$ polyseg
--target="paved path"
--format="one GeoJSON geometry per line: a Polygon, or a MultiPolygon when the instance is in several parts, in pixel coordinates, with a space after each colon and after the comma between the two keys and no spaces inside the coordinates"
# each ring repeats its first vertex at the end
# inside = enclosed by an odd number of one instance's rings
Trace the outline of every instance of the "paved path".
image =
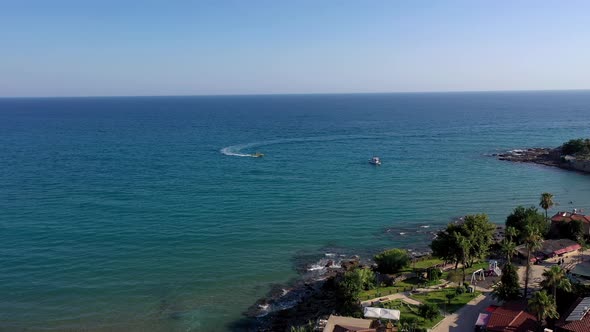
{"type": "Polygon", "coordinates": [[[361,306],[365,307],[370,306],[374,303],[379,302],[388,302],[394,300],[399,299],[406,303],[413,305],[419,305],[422,303],[420,302],[415,300],[407,296],[409,295],[405,293],[397,293],[395,294],[390,295],[363,301],[361,302],[361,306]]]}
{"type": "Polygon", "coordinates": [[[479,296],[468,303],[463,307],[453,314],[447,316],[431,331],[436,332],[473,332],[475,323],[479,314],[486,311],[485,310],[488,306],[496,303],[489,293],[487,293],[479,296]]]}

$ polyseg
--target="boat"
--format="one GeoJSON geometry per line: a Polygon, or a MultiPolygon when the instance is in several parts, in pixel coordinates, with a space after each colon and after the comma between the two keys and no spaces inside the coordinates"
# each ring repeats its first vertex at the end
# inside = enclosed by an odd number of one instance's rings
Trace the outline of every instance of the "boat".
{"type": "Polygon", "coordinates": [[[255,158],[259,158],[264,156],[265,155],[259,152],[257,152],[251,155],[251,156],[255,158]]]}
{"type": "Polygon", "coordinates": [[[369,161],[369,163],[374,165],[379,166],[381,165],[381,161],[379,157],[376,156],[372,157],[369,161]]]}

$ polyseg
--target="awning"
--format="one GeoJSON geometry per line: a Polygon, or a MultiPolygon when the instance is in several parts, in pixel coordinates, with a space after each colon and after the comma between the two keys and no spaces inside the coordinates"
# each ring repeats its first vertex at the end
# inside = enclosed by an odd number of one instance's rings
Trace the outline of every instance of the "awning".
{"type": "Polygon", "coordinates": [[[554,251],[554,254],[558,255],[574,251],[578,250],[582,247],[578,244],[576,244],[554,251]]]}
{"type": "Polygon", "coordinates": [[[391,309],[387,309],[372,307],[365,307],[364,310],[364,315],[365,317],[376,318],[380,318],[394,320],[399,320],[400,318],[400,312],[399,310],[391,309]]]}
{"type": "Polygon", "coordinates": [[[491,314],[487,313],[480,313],[476,322],[475,326],[487,326],[488,322],[490,318],[491,314]]]}

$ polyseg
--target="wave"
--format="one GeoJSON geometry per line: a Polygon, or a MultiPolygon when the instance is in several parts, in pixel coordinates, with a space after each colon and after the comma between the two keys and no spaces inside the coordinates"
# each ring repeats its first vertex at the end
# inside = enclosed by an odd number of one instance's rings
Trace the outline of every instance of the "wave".
{"type": "Polygon", "coordinates": [[[285,144],[305,142],[327,142],[345,140],[374,139],[385,137],[382,135],[369,136],[365,135],[333,135],[331,136],[322,136],[298,138],[272,140],[256,142],[251,143],[234,145],[222,148],[220,152],[226,156],[247,157],[254,157],[254,155],[250,153],[246,153],[241,151],[267,146],[281,144],[285,144]]]}

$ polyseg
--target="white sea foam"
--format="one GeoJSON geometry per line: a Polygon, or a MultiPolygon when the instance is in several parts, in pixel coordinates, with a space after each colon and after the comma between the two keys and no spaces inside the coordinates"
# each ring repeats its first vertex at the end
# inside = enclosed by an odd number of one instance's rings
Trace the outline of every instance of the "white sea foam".
{"type": "Polygon", "coordinates": [[[280,144],[285,144],[303,142],[325,142],[343,140],[370,139],[376,139],[382,136],[353,135],[333,135],[331,136],[324,136],[308,137],[287,139],[283,139],[264,141],[229,146],[225,147],[220,150],[221,153],[228,156],[247,157],[254,157],[253,154],[241,152],[244,150],[253,149],[259,147],[280,144]]]}
{"type": "Polygon", "coordinates": [[[247,154],[238,152],[240,151],[239,146],[229,146],[231,147],[226,147],[221,149],[220,152],[225,155],[229,156],[246,157],[255,157],[251,154],[247,154]]]}

